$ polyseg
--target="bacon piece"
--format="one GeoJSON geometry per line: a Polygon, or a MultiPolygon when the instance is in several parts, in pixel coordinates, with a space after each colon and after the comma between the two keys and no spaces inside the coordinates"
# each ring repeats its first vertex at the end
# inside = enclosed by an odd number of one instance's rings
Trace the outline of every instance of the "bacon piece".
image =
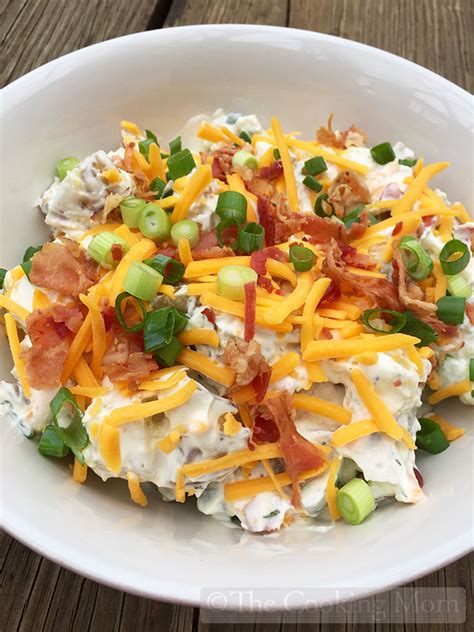
{"type": "Polygon", "coordinates": [[[255,396],[255,402],[259,403],[263,400],[266,394],[270,382],[271,374],[271,367],[270,369],[259,374],[253,379],[251,383],[254,390],[255,396]]]}
{"type": "Polygon", "coordinates": [[[124,252],[123,247],[119,244],[118,243],[114,243],[111,248],[112,258],[115,261],[119,261],[123,258],[124,252]]]}
{"type": "Polygon", "coordinates": [[[346,214],[361,204],[365,204],[370,202],[370,193],[367,187],[360,177],[354,172],[350,170],[345,170],[340,172],[330,185],[328,192],[328,201],[333,207],[336,214],[339,218],[343,218],[346,214]]]}
{"type": "Polygon", "coordinates": [[[280,436],[279,441],[287,473],[292,481],[292,501],[295,508],[300,508],[300,490],[298,478],[300,474],[311,469],[317,469],[324,464],[325,458],[318,448],[298,433],[294,420],[295,412],[291,402],[291,396],[286,392],[280,392],[274,397],[269,398],[261,407],[263,416],[273,421],[278,429],[280,436]]]}
{"type": "Polygon", "coordinates": [[[270,166],[261,168],[259,171],[259,177],[265,179],[272,180],[276,179],[283,174],[283,166],[281,160],[275,160],[270,166]]]}
{"type": "Polygon", "coordinates": [[[310,236],[310,243],[321,244],[327,243],[333,238],[340,240],[342,233],[342,227],[340,223],[333,222],[329,219],[319,217],[315,215],[298,213],[290,211],[287,207],[284,198],[280,197],[275,209],[277,220],[275,230],[275,243],[282,243],[288,240],[291,235],[301,231],[310,236]]]}
{"type": "Polygon", "coordinates": [[[69,341],[73,333],[77,332],[83,322],[83,313],[76,307],[69,307],[59,304],[54,304],[48,308],[36,310],[29,315],[26,321],[27,332],[33,346],[23,353],[26,363],[26,374],[30,385],[34,388],[39,390],[60,386],[60,378],[69,348],[69,341]]]}
{"type": "Polygon", "coordinates": [[[216,321],[216,317],[215,313],[212,309],[208,308],[206,308],[202,310],[202,312],[206,317],[211,324],[215,325],[216,321]]]}
{"type": "Polygon", "coordinates": [[[230,145],[217,149],[209,154],[213,157],[212,168],[212,173],[213,177],[225,181],[226,177],[225,176],[233,172],[232,163],[232,157],[239,149],[238,147],[234,147],[230,145]]]}
{"type": "Polygon", "coordinates": [[[252,438],[251,440],[253,444],[258,445],[266,443],[276,443],[280,438],[280,434],[274,421],[261,415],[256,415],[254,421],[252,432],[252,438]]]}
{"type": "Polygon", "coordinates": [[[197,261],[207,259],[230,257],[235,256],[234,251],[230,248],[226,246],[222,247],[217,246],[203,250],[192,251],[193,260],[197,261]]]}
{"type": "Polygon", "coordinates": [[[32,265],[30,275],[31,282],[38,286],[54,290],[66,296],[75,296],[86,291],[98,281],[98,265],[81,249],[77,243],[64,237],[61,244],[57,242],[45,244],[42,249],[33,256],[31,260],[32,265]]]}
{"type": "Polygon", "coordinates": [[[359,221],[353,221],[348,229],[344,227],[342,230],[342,237],[344,241],[349,242],[362,237],[370,223],[370,218],[368,210],[364,209],[359,216],[359,221]]]}
{"type": "Polygon", "coordinates": [[[178,251],[176,247],[172,246],[167,246],[169,247],[162,248],[158,250],[155,254],[156,255],[161,255],[171,257],[169,258],[179,259],[178,255],[178,251]]]}
{"type": "Polygon", "coordinates": [[[263,227],[265,231],[265,243],[266,247],[275,245],[275,216],[270,201],[265,196],[257,195],[257,211],[259,219],[259,222],[263,227]]]}
{"type": "Polygon", "coordinates": [[[319,143],[323,144],[323,145],[340,149],[345,149],[351,146],[364,147],[366,143],[367,136],[363,130],[353,125],[349,129],[342,131],[333,131],[331,126],[332,120],[332,114],[326,127],[322,127],[317,130],[316,137],[319,143]]]}
{"type": "Polygon", "coordinates": [[[267,273],[266,264],[267,259],[271,258],[281,262],[289,261],[287,255],[282,251],[275,247],[270,247],[268,248],[253,252],[251,255],[251,266],[254,271],[258,274],[263,276],[267,273]]]}
{"type": "Polygon", "coordinates": [[[192,251],[205,250],[214,247],[218,246],[216,231],[214,230],[209,230],[201,235],[200,239],[192,251]]]}
{"type": "Polygon", "coordinates": [[[334,281],[340,288],[344,292],[349,294],[354,293],[361,293],[373,299],[380,308],[399,311],[403,308],[399,299],[397,290],[393,284],[386,279],[360,275],[352,273],[348,271],[344,262],[339,244],[334,240],[332,240],[326,254],[326,258],[323,264],[323,273],[334,281]]]}
{"type": "Polygon", "coordinates": [[[271,293],[276,290],[275,289],[272,284],[271,280],[265,277],[261,276],[260,275],[257,279],[257,285],[258,285],[264,289],[269,293],[271,293]]]}
{"type": "Polygon", "coordinates": [[[246,183],[246,188],[252,193],[257,196],[257,198],[261,197],[266,198],[271,198],[275,191],[275,187],[272,181],[256,176],[246,183]]]}
{"type": "Polygon", "coordinates": [[[376,262],[369,255],[365,255],[359,252],[351,246],[346,244],[339,244],[341,255],[343,260],[346,265],[360,268],[365,269],[371,269],[376,266],[376,262]]]}
{"type": "Polygon", "coordinates": [[[254,337],[255,333],[256,311],[256,289],[255,282],[251,282],[244,285],[245,297],[244,340],[249,343],[254,337]]]}
{"type": "Polygon", "coordinates": [[[448,325],[437,318],[436,314],[437,310],[437,306],[433,303],[427,302],[424,298],[424,294],[421,288],[411,280],[400,252],[398,248],[393,248],[393,280],[398,290],[399,299],[404,308],[412,312],[412,314],[429,325],[440,335],[451,337],[455,335],[458,331],[457,327],[448,325]]]}
{"type": "Polygon", "coordinates": [[[341,296],[341,291],[337,283],[332,279],[320,302],[320,306],[325,307],[329,305],[333,302],[338,300],[341,296]]]}
{"type": "Polygon", "coordinates": [[[260,345],[254,340],[247,342],[231,336],[228,341],[222,358],[224,363],[236,372],[236,376],[235,387],[244,386],[251,383],[256,376],[272,370],[262,355],[260,345]]]}
{"type": "Polygon", "coordinates": [[[474,303],[467,303],[466,306],[466,313],[470,322],[470,323],[474,325],[474,303]]]}
{"type": "Polygon", "coordinates": [[[135,389],[139,383],[145,379],[150,373],[158,369],[158,365],[151,355],[143,352],[143,334],[129,334],[117,324],[112,327],[113,335],[102,360],[102,369],[112,382],[121,381],[127,381],[130,389],[135,389]]]}

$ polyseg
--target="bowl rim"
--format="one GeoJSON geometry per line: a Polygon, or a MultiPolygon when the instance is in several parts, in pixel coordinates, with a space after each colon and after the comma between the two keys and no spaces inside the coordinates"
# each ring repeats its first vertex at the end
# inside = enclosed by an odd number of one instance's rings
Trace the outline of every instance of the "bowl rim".
{"type": "MultiPolygon", "coordinates": [[[[82,63],[99,51],[133,41],[161,39],[170,41],[184,39],[190,34],[236,34],[245,31],[257,34],[272,32],[286,38],[313,40],[317,42],[329,41],[350,51],[368,50],[372,56],[385,59],[390,63],[418,72],[442,85],[460,98],[471,103],[472,96],[468,91],[429,69],[414,62],[378,48],[352,40],[328,34],[300,29],[279,26],[240,24],[210,24],[181,26],[134,33],[99,42],[63,55],[48,62],[7,84],[2,90],[3,97],[1,108],[3,114],[13,105],[30,83],[49,76],[61,66],[77,62],[82,63]]],[[[132,583],[129,577],[115,574],[110,562],[93,571],[81,560],[74,547],[54,546],[45,534],[32,535],[28,524],[1,506],[0,524],[6,532],[32,550],[63,567],[90,579],[113,588],[143,597],[198,607],[204,605],[199,597],[199,585],[180,583],[178,597],[174,586],[170,587],[169,583],[163,581],[159,590],[147,589],[145,582],[139,586],[132,583]]],[[[364,598],[412,581],[457,560],[474,549],[472,539],[467,531],[458,535],[440,549],[440,554],[433,563],[427,558],[421,569],[411,565],[409,572],[400,569],[389,581],[385,580],[381,586],[357,589],[356,594],[342,588],[331,598],[318,599],[320,604],[337,604],[364,598]]],[[[283,606],[277,603],[271,610],[284,611],[283,606]]],[[[259,608],[251,610],[257,612],[259,608]]]]}

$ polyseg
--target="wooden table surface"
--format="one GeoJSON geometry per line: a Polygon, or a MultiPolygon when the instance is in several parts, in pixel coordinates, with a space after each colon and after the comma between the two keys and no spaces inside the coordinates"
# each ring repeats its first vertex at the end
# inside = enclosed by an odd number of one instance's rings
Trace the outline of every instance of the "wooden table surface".
{"type": "MultiPolygon", "coordinates": [[[[472,60],[473,0],[54,0],[0,0],[0,31],[4,54],[0,75],[0,85],[5,85],[41,64],[76,49],[124,34],[145,30],[203,23],[258,23],[308,29],[352,39],[381,48],[414,61],[442,75],[472,92],[472,60]]],[[[184,632],[211,630],[253,629],[259,632],[281,629],[295,629],[300,626],[285,623],[285,615],[281,616],[280,623],[227,626],[209,625],[201,620],[199,610],[140,598],[105,587],[76,575],[32,552],[2,532],[0,547],[1,573],[0,596],[0,632],[23,631],[121,632],[170,630],[184,632]]],[[[410,587],[463,587],[466,591],[468,606],[466,623],[439,625],[438,631],[474,629],[472,605],[472,571],[474,556],[470,555],[412,583],[410,587]]],[[[420,625],[409,623],[385,624],[357,625],[358,630],[387,631],[416,630],[420,625]]],[[[349,619],[331,629],[347,630],[355,627],[349,619]]],[[[327,624],[315,624],[311,629],[326,629],[327,624]]]]}

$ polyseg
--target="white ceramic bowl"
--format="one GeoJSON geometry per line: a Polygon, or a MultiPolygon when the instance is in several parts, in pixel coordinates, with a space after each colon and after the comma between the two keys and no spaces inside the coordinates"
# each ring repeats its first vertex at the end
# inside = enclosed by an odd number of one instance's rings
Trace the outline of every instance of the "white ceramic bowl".
{"type": "MultiPolygon", "coordinates": [[[[188,27],[136,34],[86,48],[49,63],[6,87],[2,94],[1,199],[1,266],[14,266],[28,245],[41,243],[47,235],[33,204],[51,181],[56,158],[66,155],[82,156],[99,148],[111,149],[118,145],[120,118],[130,119],[172,138],[188,117],[200,112],[210,113],[220,106],[229,111],[254,112],[265,122],[275,113],[287,129],[298,129],[308,135],[333,112],[341,129],[353,122],[367,131],[371,142],[400,139],[429,161],[450,160],[453,167],[439,178],[439,186],[447,191],[451,200],[460,200],[472,208],[471,102],[469,94],[433,73],[390,54],[346,40],[298,30],[237,25],[188,27]]],[[[38,455],[35,445],[6,424],[2,424],[2,522],[12,535],[40,553],[77,572],[120,589],[155,598],[197,604],[203,600],[202,588],[223,586],[258,589],[274,588],[275,608],[285,607],[284,592],[276,588],[302,588],[315,602],[344,600],[372,593],[420,576],[465,554],[472,545],[472,459],[473,427],[471,418],[467,435],[437,457],[419,458],[429,499],[415,506],[386,506],[357,528],[340,523],[327,534],[290,530],[264,537],[225,527],[192,508],[154,500],[146,511],[130,503],[125,483],[113,480],[105,485],[92,475],[85,486],[76,485],[65,467],[38,455]]],[[[450,417],[467,423],[467,410],[449,404],[450,417]]],[[[11,363],[4,341],[1,350],[4,377],[11,363]]],[[[297,605],[303,600],[294,592],[291,604],[297,605]]]]}

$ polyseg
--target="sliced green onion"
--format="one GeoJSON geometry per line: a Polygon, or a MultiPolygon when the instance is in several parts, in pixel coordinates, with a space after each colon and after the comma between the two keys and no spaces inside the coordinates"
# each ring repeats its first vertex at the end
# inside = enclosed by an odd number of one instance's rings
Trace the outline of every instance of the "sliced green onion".
{"type": "Polygon", "coordinates": [[[144,236],[161,242],[167,240],[170,235],[171,223],[170,219],[165,210],[158,206],[157,204],[149,203],[142,210],[138,217],[138,225],[139,229],[144,236]]]}
{"type": "Polygon", "coordinates": [[[243,131],[239,134],[239,138],[240,138],[246,142],[250,144],[252,140],[250,136],[247,132],[243,131]]]}
{"type": "Polygon", "coordinates": [[[440,253],[439,258],[443,272],[447,275],[454,275],[460,273],[468,264],[470,259],[470,255],[468,247],[465,243],[457,239],[452,239],[445,244],[440,253]],[[453,255],[457,254],[461,255],[454,260],[450,260],[453,255]]]}
{"type": "Polygon", "coordinates": [[[255,222],[250,222],[240,230],[238,237],[238,242],[237,249],[246,254],[250,254],[255,251],[262,249],[263,245],[264,245],[265,231],[264,227],[255,222]]]}
{"type": "Polygon", "coordinates": [[[346,215],[344,216],[343,221],[346,228],[348,228],[355,222],[360,221],[360,217],[361,213],[366,209],[363,205],[358,207],[346,215]]]}
{"type": "Polygon", "coordinates": [[[321,217],[326,218],[334,213],[334,209],[333,205],[329,202],[329,198],[328,194],[324,193],[319,195],[316,201],[314,209],[315,214],[321,217]]]}
{"type": "Polygon", "coordinates": [[[336,492],[336,504],[344,520],[350,524],[355,525],[359,524],[371,513],[375,510],[375,502],[369,486],[365,481],[359,478],[354,478],[336,492]]]}
{"type": "Polygon", "coordinates": [[[469,362],[469,379],[471,382],[474,381],[474,358],[471,358],[469,362]]]}
{"type": "Polygon", "coordinates": [[[246,150],[238,150],[232,158],[232,165],[234,168],[239,167],[245,167],[254,170],[258,170],[258,160],[256,156],[246,150]]]}
{"type": "Polygon", "coordinates": [[[67,157],[58,161],[56,168],[58,177],[62,181],[66,177],[67,173],[75,167],[79,163],[79,159],[75,157],[67,157]]]}
{"type": "Polygon", "coordinates": [[[144,348],[145,352],[153,353],[167,346],[171,341],[172,337],[178,334],[186,327],[188,320],[186,316],[174,307],[169,306],[148,313],[144,325],[144,348]]]}
{"type": "Polygon", "coordinates": [[[188,175],[196,166],[194,159],[189,149],[184,149],[172,155],[168,158],[167,165],[171,179],[176,180],[181,177],[188,175]]]}
{"type": "Polygon", "coordinates": [[[33,247],[32,246],[27,248],[23,256],[22,262],[20,266],[23,270],[25,274],[28,278],[31,271],[32,264],[31,260],[34,255],[38,252],[42,250],[42,246],[33,247]]]}
{"type": "Polygon", "coordinates": [[[138,147],[140,152],[145,158],[147,161],[149,158],[149,151],[150,145],[154,142],[152,139],[148,138],[147,139],[140,141],[139,140],[138,147]]]}
{"type": "Polygon", "coordinates": [[[239,236],[241,229],[241,223],[237,219],[229,218],[221,221],[215,228],[217,241],[218,244],[221,248],[225,246],[233,249],[237,249],[239,242],[239,236]],[[229,228],[234,225],[237,229],[237,235],[233,241],[224,243],[222,236],[223,231],[229,228]]]}
{"type": "Polygon", "coordinates": [[[142,330],[144,326],[144,322],[147,316],[147,312],[145,307],[142,301],[138,298],[133,296],[127,292],[121,292],[117,297],[115,301],[115,311],[117,319],[122,328],[129,333],[136,333],[142,330]],[[140,308],[142,312],[143,317],[143,321],[131,326],[128,325],[125,319],[122,309],[122,302],[129,298],[132,298],[136,301],[140,308]]]}
{"type": "Polygon", "coordinates": [[[87,432],[82,423],[82,413],[69,389],[62,387],[50,402],[50,409],[52,414],[53,422],[63,443],[71,449],[82,466],[84,462],[82,451],[88,444],[89,440],[87,432]]]}
{"type": "Polygon", "coordinates": [[[174,285],[180,281],[184,273],[185,269],[184,264],[169,256],[159,254],[151,259],[146,259],[142,262],[151,267],[163,276],[163,283],[174,285]]]}
{"type": "Polygon", "coordinates": [[[140,213],[146,206],[146,201],[142,199],[131,196],[123,200],[120,205],[120,209],[122,217],[123,222],[130,228],[138,228],[138,217],[140,213]]]}
{"type": "Polygon", "coordinates": [[[277,147],[273,151],[273,155],[276,161],[280,160],[281,158],[280,152],[277,147]]]}
{"type": "Polygon", "coordinates": [[[145,135],[147,139],[150,139],[154,141],[157,145],[159,144],[158,141],[157,136],[151,131],[147,129],[145,131],[145,135]]]}
{"type": "Polygon", "coordinates": [[[150,190],[156,193],[157,193],[156,199],[160,199],[163,194],[166,186],[166,182],[160,178],[156,177],[151,181],[150,186],[150,190]]]}
{"type": "Polygon", "coordinates": [[[395,160],[395,154],[392,146],[389,142],[385,142],[373,147],[370,150],[373,160],[379,164],[383,165],[395,160]]]}
{"type": "Polygon", "coordinates": [[[438,454],[445,450],[449,447],[449,443],[440,426],[433,419],[425,418],[420,418],[419,421],[421,428],[416,435],[416,443],[417,447],[432,454],[438,454]]]}
{"type": "Polygon", "coordinates": [[[65,445],[59,434],[57,427],[53,424],[49,424],[44,430],[39,442],[38,447],[39,452],[45,456],[48,456],[58,458],[64,458],[69,452],[70,448],[65,445]]]}
{"type": "Polygon", "coordinates": [[[246,219],[247,207],[247,201],[244,195],[235,191],[226,191],[219,194],[215,212],[222,220],[233,219],[240,223],[244,223],[246,219]]]}
{"type": "Polygon", "coordinates": [[[6,269],[2,268],[0,268],[0,289],[3,289],[4,282],[7,271],[6,269]]]}
{"type": "Polygon", "coordinates": [[[303,179],[303,184],[307,187],[316,192],[320,192],[323,188],[323,186],[314,176],[308,175],[303,179]]]}
{"type": "Polygon", "coordinates": [[[152,353],[166,346],[170,341],[174,332],[175,316],[173,307],[166,307],[148,313],[144,325],[144,351],[147,353],[152,353]]]}
{"type": "Polygon", "coordinates": [[[170,141],[169,143],[169,147],[170,155],[176,154],[182,150],[182,141],[181,136],[177,136],[177,137],[170,141]]]}
{"type": "Polygon", "coordinates": [[[162,348],[155,353],[153,357],[157,361],[159,365],[166,367],[172,367],[176,362],[177,358],[183,349],[184,348],[180,341],[174,335],[167,346],[162,348]]]}
{"type": "Polygon", "coordinates": [[[195,221],[191,220],[182,220],[174,224],[171,228],[171,238],[175,246],[177,246],[180,239],[187,239],[192,249],[199,241],[199,225],[195,221]]]}
{"type": "Polygon", "coordinates": [[[464,277],[459,274],[447,276],[447,286],[449,293],[453,296],[458,296],[465,297],[466,299],[471,297],[472,293],[472,287],[464,277]]]}
{"type": "Polygon", "coordinates": [[[401,238],[398,246],[401,252],[402,258],[407,268],[409,275],[415,280],[422,280],[429,276],[433,269],[433,262],[428,254],[418,240],[411,236],[408,235],[401,238]]]}
{"type": "Polygon", "coordinates": [[[245,290],[245,284],[257,281],[257,273],[251,268],[240,265],[228,265],[220,269],[217,275],[217,290],[218,294],[228,299],[241,301],[244,300],[245,290]]]}
{"type": "Polygon", "coordinates": [[[437,310],[438,318],[447,324],[454,325],[458,325],[463,323],[466,303],[466,298],[459,296],[443,296],[437,302],[437,310]]]}
{"type": "Polygon", "coordinates": [[[416,157],[415,159],[399,159],[399,164],[402,165],[410,167],[414,167],[416,165],[417,161],[416,157]]]}
{"type": "Polygon", "coordinates": [[[122,254],[128,252],[129,248],[129,244],[123,239],[112,232],[104,231],[94,236],[88,246],[87,250],[89,255],[97,262],[105,268],[110,269],[116,266],[122,257],[114,258],[113,246],[118,245],[122,250],[122,254]]]}
{"type": "Polygon", "coordinates": [[[402,327],[401,332],[402,333],[416,337],[420,339],[420,342],[415,345],[419,347],[427,346],[438,339],[438,335],[434,329],[429,325],[418,319],[409,311],[405,311],[403,314],[406,320],[406,324],[402,327]]]}
{"type": "Polygon", "coordinates": [[[303,174],[314,176],[318,175],[322,173],[327,170],[327,165],[323,157],[319,156],[316,156],[304,162],[303,170],[303,174]]]}
{"type": "Polygon", "coordinates": [[[393,310],[387,310],[376,308],[372,309],[366,310],[360,315],[361,322],[368,328],[379,333],[391,334],[400,332],[406,325],[406,314],[393,310]],[[371,321],[378,319],[383,320],[386,326],[385,328],[375,326],[371,321]],[[386,318],[383,316],[388,315],[388,323],[386,318]]]}
{"type": "Polygon", "coordinates": [[[315,259],[315,255],[310,249],[303,246],[297,245],[291,245],[289,251],[289,261],[293,264],[296,271],[301,272],[310,270],[314,265],[315,259]]]}
{"type": "Polygon", "coordinates": [[[163,276],[153,268],[141,262],[132,262],[129,268],[124,281],[124,289],[133,296],[140,299],[149,301],[153,299],[158,292],[159,288],[163,281],[163,276]]]}

